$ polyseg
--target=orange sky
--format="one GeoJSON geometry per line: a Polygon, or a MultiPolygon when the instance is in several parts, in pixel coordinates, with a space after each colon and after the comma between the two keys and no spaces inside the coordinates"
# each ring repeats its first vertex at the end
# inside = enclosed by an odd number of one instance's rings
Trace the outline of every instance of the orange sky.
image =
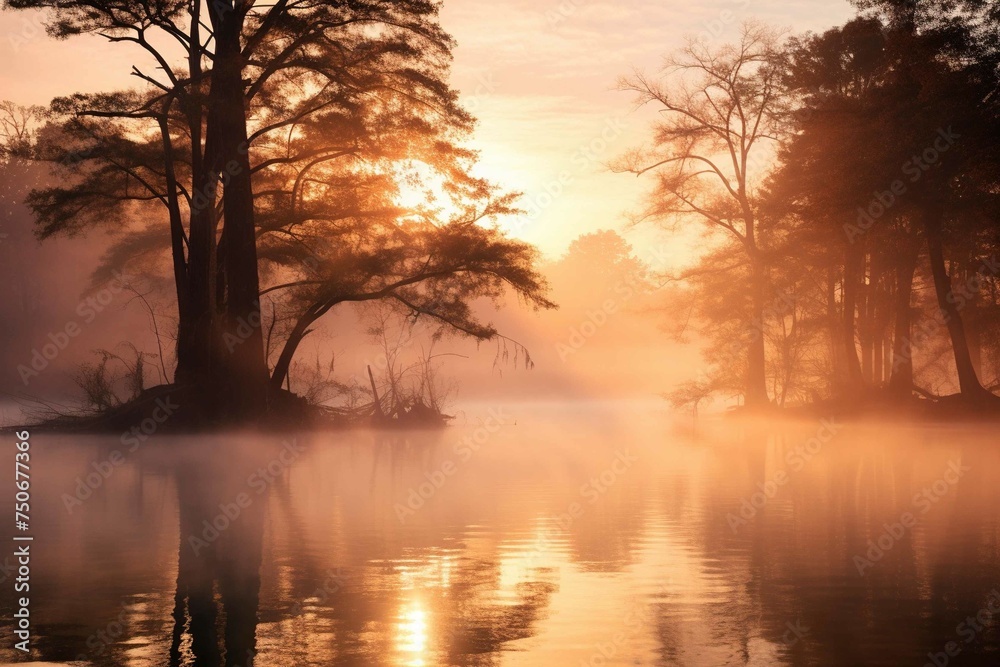
{"type": "MultiPolygon", "coordinates": [[[[481,122],[474,141],[482,151],[482,173],[526,195],[522,205],[531,212],[523,219],[511,222],[511,230],[551,255],[560,254],[574,237],[599,228],[621,228],[626,211],[636,206],[645,185],[633,177],[607,173],[602,164],[630,146],[641,144],[650,115],[632,112],[630,96],[613,90],[617,77],[637,67],[655,71],[663,55],[681,44],[686,34],[722,41],[732,36],[742,20],[753,17],[797,31],[825,29],[847,19],[853,11],[846,1],[765,0],[717,0],[699,3],[649,0],[606,2],[595,0],[445,0],[441,22],[458,40],[453,81],[481,122]]],[[[128,85],[131,62],[123,47],[88,36],[55,43],[39,28],[36,13],[0,11],[0,62],[5,62],[0,97],[22,103],[46,104],[53,96],[80,90],[97,90],[128,85]]],[[[640,256],[647,240],[633,233],[640,256]]],[[[685,244],[670,244],[681,257],[685,244]]],[[[657,263],[657,253],[646,253],[648,262],[657,263]]]]}
{"type": "MultiPolygon", "coordinates": [[[[846,0],[714,0],[695,2],[652,0],[607,1],[591,0],[446,0],[442,16],[443,25],[458,39],[453,79],[481,120],[475,141],[482,148],[483,172],[526,194],[524,206],[536,212],[518,223],[518,234],[550,253],[560,253],[575,236],[601,228],[621,228],[625,213],[639,202],[646,185],[635,177],[607,173],[602,164],[628,147],[643,143],[650,114],[633,113],[630,95],[614,90],[616,80],[636,67],[655,72],[665,54],[682,45],[686,34],[724,42],[736,34],[742,21],[753,17],[795,31],[824,30],[848,19],[854,12],[846,0]],[[548,191],[558,191],[563,175],[562,193],[549,200],[548,191]]],[[[632,235],[639,256],[655,262],[655,254],[642,252],[647,240],[632,235]]],[[[683,254],[684,244],[672,244],[683,254]]]]}
{"type": "MultiPolygon", "coordinates": [[[[452,81],[480,122],[473,141],[482,154],[481,172],[510,189],[526,193],[522,205],[530,214],[508,225],[513,233],[540,246],[549,257],[559,256],[576,236],[599,229],[623,229],[627,212],[637,208],[649,183],[633,177],[608,173],[603,164],[646,138],[652,110],[633,113],[631,97],[614,89],[617,78],[639,68],[655,72],[665,55],[682,45],[686,34],[723,43],[734,38],[743,20],[754,18],[795,31],[822,30],[844,22],[853,12],[847,1],[759,0],[713,0],[704,4],[643,0],[614,3],[596,0],[445,0],[441,22],[458,40],[452,81]]],[[[499,316],[505,331],[529,341],[539,369],[530,374],[491,367],[495,347],[468,345],[469,362],[449,364],[448,374],[483,392],[564,390],[567,382],[580,389],[592,384],[606,392],[611,385],[650,396],[700,372],[702,363],[690,349],[664,344],[666,337],[657,318],[619,318],[624,329],[604,328],[578,353],[562,359],[557,350],[586,319],[581,312],[539,315],[519,311],[499,316]],[[650,368],[671,369],[667,374],[648,373],[650,368]]],[[[79,37],[59,42],[47,37],[39,26],[37,13],[0,11],[0,98],[24,104],[46,104],[54,96],[80,91],[112,90],[137,83],[129,74],[133,62],[152,72],[148,59],[125,45],[111,45],[96,37],[79,37]]],[[[637,256],[658,270],[689,261],[698,249],[695,223],[690,234],[672,237],[646,230],[628,232],[637,256]]],[[[355,339],[313,337],[321,347],[345,352],[357,348],[355,339]]],[[[464,399],[477,394],[463,390],[464,399]]]]}

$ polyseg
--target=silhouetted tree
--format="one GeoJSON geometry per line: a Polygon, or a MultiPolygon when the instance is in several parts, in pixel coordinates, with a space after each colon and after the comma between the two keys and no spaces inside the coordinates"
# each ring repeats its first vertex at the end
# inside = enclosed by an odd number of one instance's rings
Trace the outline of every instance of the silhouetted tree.
{"type": "MultiPolygon", "coordinates": [[[[447,83],[452,39],[437,25],[438,4],[421,0],[329,3],[164,0],[157,2],[115,2],[11,0],[12,8],[50,8],[50,32],[59,38],[88,32],[137,46],[151,61],[157,74],[134,65],[132,73],[146,84],[144,89],[59,98],[51,105],[57,121],[41,135],[39,155],[58,164],[65,184],[33,193],[29,201],[39,217],[39,236],[76,233],[108,224],[130,231],[108,255],[109,263],[146,261],[163,247],[161,228],[168,227],[178,314],[176,381],[203,389],[204,404],[237,418],[261,413],[269,383],[262,331],[259,271],[279,273],[284,263],[335,261],[341,255],[307,244],[344,224],[356,233],[340,235],[343,242],[357,242],[356,232],[375,217],[384,225],[402,224],[402,212],[388,200],[398,188],[392,163],[417,159],[445,178],[444,189],[466,202],[511,201],[468,173],[474,154],[457,146],[474,122],[447,83]]],[[[329,299],[312,306],[329,308],[329,299]]]]}
{"type": "MultiPolygon", "coordinates": [[[[698,219],[738,245],[742,252],[740,267],[746,269],[750,299],[750,319],[761,320],[767,299],[766,272],[755,182],[762,174],[768,144],[777,139],[777,120],[783,107],[778,66],[778,34],[760,24],[745,25],[739,43],[714,50],[696,40],[665,61],[665,82],[640,73],[620,81],[619,88],[636,94],[638,105],[653,105],[663,112],[663,120],[656,122],[650,147],[629,152],[615,166],[616,170],[638,174],[654,173],[657,181],[639,220],[670,224],[679,219],[698,219]]],[[[744,389],[747,407],[759,407],[769,402],[766,386],[765,345],[762,336],[749,336],[746,340],[747,367],[744,389]]]]}
{"type": "Polygon", "coordinates": [[[482,322],[472,306],[476,299],[487,298],[496,302],[512,294],[534,307],[551,308],[556,306],[545,297],[546,283],[534,268],[537,251],[526,243],[504,237],[496,226],[481,224],[485,217],[507,211],[507,204],[493,204],[467,218],[459,217],[441,225],[426,221],[376,223],[370,220],[361,228],[342,227],[339,232],[309,240],[313,254],[306,257],[300,278],[268,289],[289,291],[294,317],[271,377],[272,386],[277,389],[285,381],[296,349],[318,319],[340,303],[378,300],[394,302],[415,318],[427,317],[462,335],[483,341],[501,336],[491,323],[482,322]]]}
{"type": "MultiPolygon", "coordinates": [[[[920,337],[911,332],[913,286],[920,242],[926,245],[928,266],[937,299],[937,320],[950,337],[961,393],[973,399],[984,395],[970,351],[966,308],[977,300],[958,288],[957,277],[979,273],[986,247],[970,241],[983,229],[983,213],[993,208],[996,142],[990,129],[995,123],[996,62],[976,45],[969,24],[948,19],[944,14],[887,4],[882,16],[859,18],[841,28],[791,43],[788,82],[804,103],[795,134],[782,155],[784,166],[773,180],[774,196],[799,218],[800,237],[841,249],[841,330],[848,386],[856,387],[863,381],[878,385],[884,365],[892,367],[888,386],[898,395],[909,395],[913,385],[913,353],[920,337]]],[[[990,281],[993,275],[980,275],[975,280],[990,281]]]]}

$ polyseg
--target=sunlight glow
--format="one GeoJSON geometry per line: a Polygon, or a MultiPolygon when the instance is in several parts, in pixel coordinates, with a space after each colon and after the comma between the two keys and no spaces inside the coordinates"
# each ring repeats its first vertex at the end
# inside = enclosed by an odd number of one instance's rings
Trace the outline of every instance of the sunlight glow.
{"type": "Polygon", "coordinates": [[[445,178],[424,162],[410,162],[396,167],[396,181],[399,191],[396,196],[396,203],[405,208],[416,210],[440,210],[451,204],[451,198],[445,190],[445,178]]]}
{"type": "Polygon", "coordinates": [[[394,202],[399,206],[412,211],[412,217],[417,218],[425,215],[432,216],[436,215],[441,221],[447,221],[457,216],[461,212],[451,193],[447,190],[446,177],[425,163],[412,161],[396,168],[396,181],[398,189],[394,202]]]}
{"type": "Polygon", "coordinates": [[[403,664],[413,667],[423,667],[427,664],[428,624],[428,615],[419,602],[413,601],[404,606],[399,615],[397,626],[397,647],[398,651],[407,655],[403,664]]]}

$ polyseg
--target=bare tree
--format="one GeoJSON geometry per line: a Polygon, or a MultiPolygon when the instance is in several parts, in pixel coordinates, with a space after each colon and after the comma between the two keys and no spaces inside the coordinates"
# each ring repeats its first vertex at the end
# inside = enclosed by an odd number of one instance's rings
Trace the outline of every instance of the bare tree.
{"type": "MultiPolygon", "coordinates": [[[[700,41],[690,41],[682,50],[667,58],[661,77],[655,78],[639,72],[620,80],[619,89],[636,94],[637,106],[654,105],[662,114],[652,128],[650,145],[627,152],[612,167],[616,172],[655,175],[655,186],[636,222],[648,221],[669,225],[685,219],[696,219],[741,246],[744,261],[739,268],[748,276],[750,321],[760,322],[765,305],[766,269],[754,187],[767,163],[769,145],[775,141],[784,100],[779,85],[779,33],[758,23],[748,23],[742,27],[740,42],[715,49],[700,41]]],[[[763,336],[748,336],[745,342],[748,359],[745,392],[747,407],[757,407],[768,404],[765,373],[765,346],[763,336]]]]}
{"type": "Polygon", "coordinates": [[[26,154],[32,146],[36,132],[44,114],[44,109],[37,106],[24,106],[6,100],[0,102],[0,158],[26,154]]]}

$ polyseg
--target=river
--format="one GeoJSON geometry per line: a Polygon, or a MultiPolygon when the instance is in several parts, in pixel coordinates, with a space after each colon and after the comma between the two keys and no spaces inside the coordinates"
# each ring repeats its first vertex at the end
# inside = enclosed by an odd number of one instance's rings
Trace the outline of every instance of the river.
{"type": "MultiPolygon", "coordinates": [[[[266,435],[99,437],[31,435],[30,612],[34,660],[111,666],[244,665],[288,666],[325,665],[522,665],[526,666],[725,665],[997,665],[1000,661],[1000,474],[997,430],[973,426],[846,425],[831,420],[747,424],[721,418],[680,421],[642,407],[544,404],[473,406],[443,432],[357,431],[266,435]]],[[[2,661],[24,659],[12,646],[16,569],[2,559],[2,661]]],[[[13,482],[0,502],[0,516],[13,517],[13,482]]]]}

